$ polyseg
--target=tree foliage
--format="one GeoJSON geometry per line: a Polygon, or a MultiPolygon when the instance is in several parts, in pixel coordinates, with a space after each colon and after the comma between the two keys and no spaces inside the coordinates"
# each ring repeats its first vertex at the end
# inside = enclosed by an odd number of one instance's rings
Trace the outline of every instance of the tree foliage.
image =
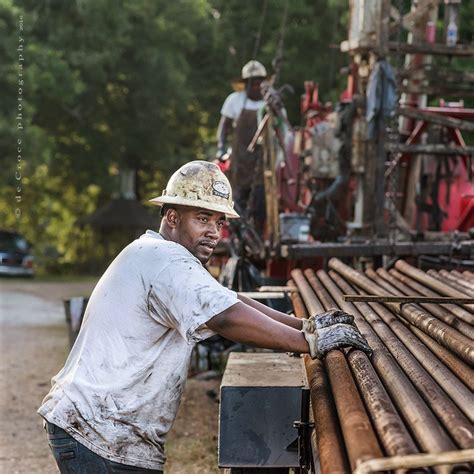
{"type": "Polygon", "coordinates": [[[310,79],[320,82],[321,100],[337,100],[346,80],[338,71],[349,59],[339,51],[339,43],[346,37],[349,3],[345,0],[66,0],[0,0],[0,91],[0,157],[2,164],[0,196],[0,227],[17,229],[35,244],[35,255],[51,265],[85,266],[102,251],[90,230],[77,227],[76,220],[92,212],[117,192],[117,171],[126,167],[138,170],[138,196],[142,201],[160,192],[169,174],[178,165],[192,159],[204,159],[214,155],[214,137],[222,101],[231,90],[230,81],[239,76],[242,65],[254,55],[271,71],[271,64],[283,40],[283,59],[279,84],[292,84],[296,92],[286,97],[291,119],[298,123],[299,96],[303,91],[303,81],[310,79]],[[20,52],[24,57],[22,96],[22,131],[17,126],[20,52]],[[18,181],[17,140],[21,140],[21,218],[15,218],[18,181]],[[19,36],[24,37],[24,50],[18,52],[19,36]],[[289,13],[283,23],[286,5],[289,13]],[[24,30],[19,32],[19,18],[24,30]]]}

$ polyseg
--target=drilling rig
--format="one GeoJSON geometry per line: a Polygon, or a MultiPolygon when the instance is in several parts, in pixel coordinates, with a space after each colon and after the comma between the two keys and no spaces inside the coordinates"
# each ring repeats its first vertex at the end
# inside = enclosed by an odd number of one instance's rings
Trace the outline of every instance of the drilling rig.
{"type": "Polygon", "coordinates": [[[239,246],[248,256],[236,255],[225,272],[225,283],[241,291],[250,287],[237,284],[240,258],[259,258],[263,283],[279,281],[279,285],[260,287],[260,298],[270,303],[276,298],[291,302],[291,311],[299,318],[336,307],[356,315],[356,323],[375,351],[371,360],[357,351],[332,351],[323,362],[275,353],[231,354],[221,387],[219,464],[233,473],[342,472],[378,472],[414,468],[426,473],[433,465],[435,472],[472,472],[473,443],[455,427],[472,430],[472,408],[474,296],[474,187],[472,179],[474,147],[463,138],[474,131],[474,110],[463,103],[474,95],[474,45],[458,43],[461,0],[413,0],[409,10],[403,11],[407,2],[383,0],[352,0],[348,34],[340,49],[348,55],[347,84],[336,107],[321,102],[318,85],[308,80],[300,103],[303,127],[293,127],[287,119],[281,93],[273,79],[264,85],[266,108],[250,147],[263,146],[266,222],[260,245],[239,246]]]}

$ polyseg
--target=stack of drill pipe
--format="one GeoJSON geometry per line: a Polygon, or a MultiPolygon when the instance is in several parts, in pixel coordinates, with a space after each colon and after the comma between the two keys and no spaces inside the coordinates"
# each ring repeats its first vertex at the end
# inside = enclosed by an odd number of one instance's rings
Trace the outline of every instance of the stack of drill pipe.
{"type": "MultiPolygon", "coordinates": [[[[322,361],[315,359],[313,361],[309,355],[305,355],[304,360],[305,368],[311,394],[311,403],[316,434],[316,438],[319,456],[319,461],[322,474],[338,473],[345,473],[350,471],[342,436],[327,375],[322,361]]],[[[299,318],[306,318],[308,314],[299,293],[293,292],[291,297],[295,315],[299,318]]],[[[304,285],[304,278],[300,271],[295,271],[292,276],[304,285]]],[[[295,285],[293,281],[290,281],[289,286],[295,285]]]]}
{"type": "MultiPolygon", "coordinates": [[[[437,344],[437,343],[412,325],[407,325],[408,329],[416,335],[444,365],[450,369],[449,373],[453,372],[459,378],[465,381],[471,391],[474,389],[474,371],[463,362],[437,344]]],[[[396,278],[397,272],[392,270],[388,273],[385,269],[381,268],[376,271],[376,276],[380,276],[378,283],[394,295],[403,295],[407,296],[412,295],[418,296],[415,291],[396,278]]],[[[436,315],[440,312],[443,314],[444,309],[440,307],[442,305],[426,304],[419,305],[436,315]]],[[[455,320],[454,323],[462,323],[464,326],[457,328],[460,330],[464,328],[465,334],[474,340],[474,331],[472,327],[461,321],[455,320]]],[[[448,384],[449,376],[442,376],[440,385],[448,384]]],[[[420,362],[425,365],[430,357],[426,358],[422,357],[420,362]]],[[[366,273],[374,279],[373,272],[367,271],[366,273]]],[[[455,387],[457,383],[452,386],[448,386],[447,392],[455,387]]],[[[456,317],[451,314],[450,318],[456,317]]],[[[453,324],[454,328],[457,325],[453,324]]]]}
{"type": "MultiPolygon", "coordinates": [[[[441,312],[433,309],[439,305],[403,305],[391,303],[351,303],[343,301],[343,294],[416,295],[415,291],[392,274],[381,271],[369,273],[371,279],[336,260],[332,259],[329,274],[321,270],[316,275],[309,269],[303,274],[298,269],[298,277],[295,282],[310,314],[332,308],[340,308],[354,315],[356,323],[374,351],[372,358],[356,350],[346,351],[346,363],[352,371],[352,384],[356,386],[365,405],[365,409],[385,455],[390,456],[422,452],[437,453],[474,447],[472,386],[474,382],[473,371],[458,355],[462,354],[468,359],[472,349],[472,339],[454,329],[456,315],[443,304],[441,312]],[[445,325],[450,328],[447,339],[442,335],[446,332],[445,325]],[[439,319],[427,313],[431,310],[435,311],[439,319]],[[434,340],[434,334],[444,345],[434,340]],[[453,328],[446,321],[453,323],[453,328]]],[[[343,408],[348,402],[337,379],[331,376],[330,368],[332,352],[325,362],[352,470],[358,462],[351,454],[351,438],[363,438],[353,431],[355,426],[347,422],[352,410],[343,408]]],[[[433,469],[438,473],[459,472],[472,472],[471,467],[461,464],[456,466],[439,466],[433,469]]],[[[334,373],[340,378],[350,378],[350,372],[334,373]]],[[[465,321],[461,321],[468,334],[470,327],[465,321]]],[[[466,313],[471,314],[468,309],[452,305],[466,313]]],[[[321,472],[336,472],[330,469],[321,472]]]]}
{"type": "MultiPolygon", "coordinates": [[[[444,296],[462,298],[466,297],[465,293],[457,290],[434,277],[410,265],[406,262],[402,260],[398,260],[395,264],[396,269],[414,279],[423,285],[426,286],[444,296]]],[[[461,305],[471,313],[474,312],[474,305],[470,304],[471,305],[461,305]]],[[[472,314],[467,323],[474,324],[474,315],[472,314]]]]}
{"type": "Polygon", "coordinates": [[[468,270],[466,270],[462,272],[462,276],[474,282],[474,273],[468,270]]]}
{"type": "MultiPolygon", "coordinates": [[[[340,424],[352,470],[364,459],[377,458],[383,456],[371,424],[374,425],[385,452],[390,455],[417,454],[418,449],[400,417],[384,387],[366,355],[362,351],[354,350],[348,354],[347,359],[342,351],[333,351],[326,356],[325,364],[329,377],[339,419],[332,420],[332,426],[340,424]],[[366,405],[365,410],[358,388],[366,405]]],[[[324,309],[338,308],[338,305],[311,270],[305,272],[306,279],[298,269],[291,274],[311,315],[324,309]]],[[[322,474],[338,472],[334,467],[334,459],[331,451],[336,445],[323,445],[320,432],[324,435],[324,428],[320,427],[317,438],[322,474]]],[[[318,410],[313,406],[316,430],[318,430],[318,410]]],[[[320,363],[316,363],[323,373],[325,368],[320,363]]],[[[366,325],[366,336],[372,330],[366,325]]],[[[312,396],[317,399],[318,395],[312,390],[312,396]]],[[[387,373],[391,371],[389,362],[387,373]]],[[[297,298],[293,294],[293,302],[297,298]]],[[[341,472],[349,472],[347,469],[341,472]]]]}
{"type": "Polygon", "coordinates": [[[462,276],[463,275],[455,270],[450,271],[444,270],[439,270],[439,275],[464,287],[464,291],[468,293],[471,297],[474,293],[474,282],[470,281],[462,276]]]}
{"type": "MultiPolygon", "coordinates": [[[[434,314],[445,322],[458,329],[460,332],[465,333],[464,330],[471,330],[473,326],[468,322],[473,320],[473,315],[467,310],[457,305],[449,303],[451,304],[448,304],[437,305],[439,312],[447,315],[448,320],[444,319],[434,314]]],[[[419,295],[431,297],[439,297],[440,295],[427,287],[395,269],[389,270],[389,274],[393,276],[409,289],[408,295],[419,295]]]]}
{"type": "MultiPolygon", "coordinates": [[[[451,351],[469,365],[474,365],[474,348],[473,341],[452,327],[436,318],[416,304],[408,303],[403,304],[395,303],[383,303],[392,311],[401,316],[408,322],[421,330],[434,339],[440,344],[451,351]]],[[[329,261],[329,266],[341,274],[348,280],[355,284],[369,294],[384,295],[386,291],[359,272],[344,264],[339,260],[334,258],[329,261]]],[[[446,285],[431,277],[429,277],[444,288],[446,285]]],[[[470,311],[474,305],[462,305],[470,311]]],[[[465,298],[467,296],[458,294],[452,296],[465,298]]],[[[418,273],[413,273],[418,280],[418,273]]],[[[395,265],[398,269],[399,260],[395,265]]],[[[420,270],[414,269],[423,274],[420,270]]]]}
{"type": "MultiPolygon", "coordinates": [[[[454,354],[438,343],[431,337],[419,329],[412,325],[408,325],[409,328],[452,372],[468,386],[472,392],[474,389],[474,371],[465,362],[461,360],[454,354]]],[[[438,296],[440,295],[395,269],[388,270],[388,275],[395,278],[388,280],[407,295],[416,295],[418,293],[424,296],[438,296]]],[[[472,326],[466,323],[472,315],[465,309],[453,304],[443,304],[438,307],[445,309],[456,319],[450,323],[455,328],[467,335],[472,334],[472,326]]],[[[377,272],[386,278],[387,272],[379,269],[377,272]]],[[[471,341],[473,336],[470,336],[471,341]]]]}
{"type": "MultiPolygon", "coordinates": [[[[397,363],[397,359],[384,343],[390,335],[390,329],[381,322],[374,310],[367,303],[359,303],[353,304],[343,301],[343,293],[354,293],[353,289],[341,276],[333,271],[323,281],[344,310],[355,315],[357,325],[368,341],[374,351],[371,361],[384,384],[400,414],[405,421],[408,427],[422,451],[435,453],[454,449],[454,444],[448,436],[410,379],[409,374],[405,373],[397,363]]],[[[446,466],[439,466],[434,470],[445,473],[450,472],[450,468],[446,466]]],[[[393,343],[393,338],[389,341],[393,343]]]]}
{"type": "MultiPolygon", "coordinates": [[[[469,355],[474,349],[473,340],[459,333],[455,334],[454,329],[449,333],[455,340],[458,336],[461,346],[466,345],[465,349],[449,355],[451,359],[457,359],[457,363],[462,369],[454,373],[431,348],[437,345],[435,341],[411,324],[416,323],[423,329],[432,335],[437,333],[428,322],[434,318],[423,308],[413,304],[402,305],[390,303],[355,304],[361,310],[365,317],[386,345],[442,424],[450,436],[449,440],[454,441],[457,447],[467,449],[474,447],[473,414],[474,399],[472,392],[466,386],[472,387],[473,371],[455,355],[464,354],[468,360],[469,355]],[[422,338],[415,338],[412,332],[416,335],[423,334],[422,338]],[[425,340],[431,340],[433,344],[426,344],[425,340]],[[425,319],[424,324],[420,323],[419,319],[425,319]]],[[[331,276],[335,279],[344,292],[350,293],[351,289],[344,278],[360,288],[359,293],[382,295],[386,294],[401,295],[405,292],[409,293],[410,289],[399,280],[397,288],[391,274],[380,270],[376,273],[368,271],[373,280],[333,258],[329,263],[330,268],[334,269],[341,275],[331,272],[331,276]]],[[[433,325],[439,330],[439,324],[445,325],[439,321],[433,325]]]]}
{"type": "MultiPolygon", "coordinates": [[[[439,419],[443,420],[448,430],[452,433],[454,438],[462,448],[471,448],[473,434],[471,425],[474,421],[474,413],[471,408],[474,404],[474,397],[467,387],[441,362],[436,357],[426,346],[417,339],[403,323],[389,310],[380,304],[370,304],[374,309],[412,355],[418,362],[417,364],[404,349],[401,353],[394,354],[404,370],[411,370],[412,374],[417,377],[414,384],[419,383],[418,388],[433,408],[439,419]],[[466,434],[470,433],[470,437],[466,439],[466,434]],[[405,364],[404,356],[408,357],[405,364]],[[451,399],[458,405],[452,403],[451,399]],[[462,410],[464,416],[460,415],[462,410]]],[[[368,270],[367,275],[393,295],[402,296],[401,292],[382,276],[390,276],[382,270],[376,272],[368,270]]],[[[387,341],[391,350],[393,346],[387,341]]]]}
{"type": "MultiPolygon", "coordinates": [[[[342,433],[351,469],[354,470],[362,461],[382,456],[381,450],[360,396],[343,352],[335,350],[328,353],[324,359],[324,363],[331,387],[342,433]]],[[[298,288],[309,315],[321,313],[330,307],[334,307],[330,301],[322,301],[316,295],[312,287],[299,270],[294,270],[291,275],[298,288]]],[[[324,472],[332,472],[329,464],[329,470],[324,472]]],[[[315,419],[316,427],[318,421],[315,419]]]]}
{"type": "Polygon", "coordinates": [[[451,277],[450,273],[442,270],[438,272],[438,271],[431,269],[427,271],[427,274],[462,294],[466,297],[470,296],[470,290],[465,287],[455,279],[451,277]]]}

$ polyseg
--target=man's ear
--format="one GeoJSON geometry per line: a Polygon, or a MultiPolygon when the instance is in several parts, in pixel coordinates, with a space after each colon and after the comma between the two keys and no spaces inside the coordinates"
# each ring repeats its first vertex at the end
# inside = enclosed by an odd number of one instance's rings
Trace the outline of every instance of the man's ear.
{"type": "Polygon", "coordinates": [[[176,228],[178,222],[179,216],[177,210],[173,208],[169,208],[166,213],[165,216],[166,221],[168,225],[172,228],[176,228]]]}

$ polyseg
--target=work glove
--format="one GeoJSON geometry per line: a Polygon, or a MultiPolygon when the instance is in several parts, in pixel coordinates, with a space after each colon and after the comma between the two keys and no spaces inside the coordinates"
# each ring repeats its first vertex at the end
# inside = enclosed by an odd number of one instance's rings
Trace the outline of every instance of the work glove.
{"type": "Polygon", "coordinates": [[[322,313],[314,315],[307,319],[303,319],[302,322],[303,323],[302,330],[308,332],[313,332],[317,329],[322,329],[329,326],[340,323],[352,325],[354,321],[354,317],[351,315],[343,311],[334,309],[322,313]]]}
{"type": "Polygon", "coordinates": [[[230,157],[231,153],[231,148],[226,149],[219,147],[216,153],[216,159],[221,162],[223,162],[227,161],[230,157]]]}
{"type": "Polygon", "coordinates": [[[219,147],[216,153],[216,159],[219,161],[223,161],[223,157],[225,156],[225,150],[219,147]]]}
{"type": "Polygon", "coordinates": [[[352,347],[363,351],[370,355],[372,351],[366,340],[359,331],[356,326],[352,325],[353,321],[353,316],[338,310],[333,310],[309,319],[307,323],[303,323],[303,327],[302,331],[310,350],[310,354],[312,358],[322,359],[329,351],[346,347],[352,347]],[[313,324],[310,324],[312,319],[313,324]]]}

